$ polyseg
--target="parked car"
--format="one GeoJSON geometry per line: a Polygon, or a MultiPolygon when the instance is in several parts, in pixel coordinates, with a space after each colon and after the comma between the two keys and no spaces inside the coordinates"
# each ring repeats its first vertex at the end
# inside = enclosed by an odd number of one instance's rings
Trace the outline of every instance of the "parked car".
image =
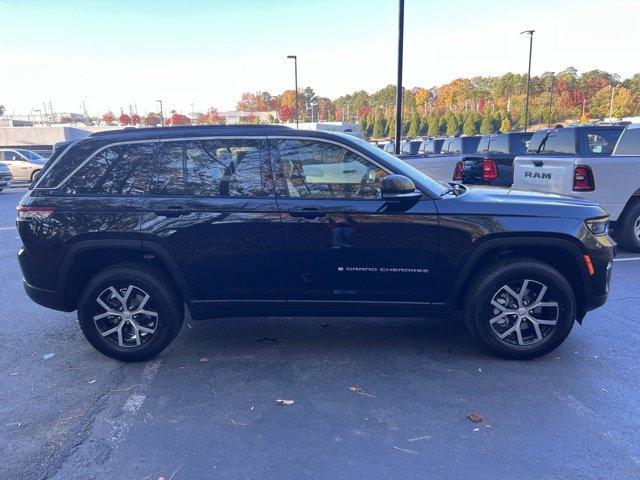
{"type": "Polygon", "coordinates": [[[7,165],[0,163],[0,192],[12,184],[13,178],[9,169],[7,165]]]}
{"type": "Polygon", "coordinates": [[[53,149],[47,149],[45,150],[39,149],[37,150],[31,150],[31,151],[36,153],[45,159],[49,159],[52,155],[53,153],[53,149]]]}
{"type": "Polygon", "coordinates": [[[344,134],[290,129],[282,126],[224,126],[153,128],[100,132],[57,149],[43,173],[19,203],[17,225],[23,245],[18,254],[27,293],[37,303],[61,311],[77,310],[80,327],[89,342],[103,354],[129,361],[148,359],[166,348],[180,331],[187,307],[193,319],[248,315],[411,316],[445,316],[462,309],[470,332],[489,351],[508,358],[532,358],[548,353],[562,343],[575,323],[607,300],[615,242],[607,235],[607,212],[586,199],[494,188],[455,186],[433,180],[369,143],[344,134]]]}
{"type": "Polygon", "coordinates": [[[513,161],[516,155],[525,154],[532,136],[532,132],[514,132],[484,135],[481,139],[474,155],[463,155],[461,160],[456,165],[453,177],[453,181],[461,181],[465,184],[473,184],[503,186],[511,186],[513,179],[513,161]]]}
{"type": "MultiPolygon", "coordinates": [[[[537,155],[517,157],[514,162],[514,188],[578,195],[598,203],[608,210],[615,229],[617,240],[628,250],[640,252],[640,124],[632,124],[620,135],[621,130],[625,127],[591,127],[581,131],[585,133],[575,143],[579,146],[580,154],[537,155]]],[[[570,141],[556,136],[546,140],[545,148],[560,150],[570,141]]],[[[559,131],[565,136],[570,136],[574,129],[566,128],[559,131]]],[[[575,135],[579,134],[581,130],[575,130],[575,135]]]]}
{"type": "Polygon", "coordinates": [[[6,164],[9,168],[14,180],[33,181],[44,166],[47,160],[36,153],[25,149],[10,149],[0,148],[0,163],[6,164]]]}
{"type": "Polygon", "coordinates": [[[401,155],[419,155],[419,149],[423,141],[422,139],[414,139],[412,140],[406,140],[401,143],[401,155]]]}
{"type": "Polygon", "coordinates": [[[458,137],[451,137],[444,139],[440,153],[435,155],[407,157],[402,160],[427,175],[434,179],[451,183],[457,163],[461,160],[463,155],[475,153],[481,137],[479,136],[460,136],[458,137]]]}
{"type": "Polygon", "coordinates": [[[439,154],[445,139],[443,138],[437,138],[433,139],[427,139],[423,140],[419,148],[418,153],[420,155],[432,155],[439,154]]]}

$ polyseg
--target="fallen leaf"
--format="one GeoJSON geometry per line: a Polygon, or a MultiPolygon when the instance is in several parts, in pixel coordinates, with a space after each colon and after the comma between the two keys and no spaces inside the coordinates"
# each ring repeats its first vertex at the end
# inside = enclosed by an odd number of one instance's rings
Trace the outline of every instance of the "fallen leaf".
{"type": "Polygon", "coordinates": [[[42,355],[42,359],[46,360],[51,358],[54,357],[55,354],[53,353],[49,353],[42,355]]]}
{"type": "Polygon", "coordinates": [[[394,446],[393,447],[394,449],[407,453],[415,455],[418,455],[418,452],[413,450],[406,449],[394,446]]]}
{"type": "Polygon", "coordinates": [[[294,400],[278,399],[277,398],[276,402],[281,405],[285,406],[292,405],[294,402],[294,400]]]}
{"type": "Polygon", "coordinates": [[[468,415],[467,413],[467,418],[471,421],[475,423],[480,423],[484,421],[484,419],[482,415],[477,413],[469,413],[468,415]]]}
{"type": "Polygon", "coordinates": [[[236,426],[247,426],[247,424],[242,422],[237,421],[232,418],[231,419],[231,423],[236,426]]]}
{"type": "Polygon", "coordinates": [[[481,429],[478,428],[473,429],[474,432],[477,432],[481,429]]]}
{"type": "Polygon", "coordinates": [[[92,384],[96,382],[96,380],[95,379],[90,381],[87,383],[92,384]]]}
{"type": "Polygon", "coordinates": [[[361,387],[357,386],[350,386],[349,389],[351,391],[358,394],[369,397],[375,397],[375,395],[370,394],[364,391],[361,387]]]}
{"type": "Polygon", "coordinates": [[[201,357],[199,361],[201,363],[209,363],[209,361],[208,357],[201,357]]]}

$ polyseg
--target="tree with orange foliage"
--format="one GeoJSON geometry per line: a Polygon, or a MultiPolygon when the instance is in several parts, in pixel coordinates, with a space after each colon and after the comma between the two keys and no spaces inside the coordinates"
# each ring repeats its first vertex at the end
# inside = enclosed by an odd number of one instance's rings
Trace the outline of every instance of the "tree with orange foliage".
{"type": "Polygon", "coordinates": [[[112,124],[115,120],[116,119],[115,114],[111,111],[107,111],[109,112],[104,113],[102,117],[102,120],[107,124],[112,124]]]}

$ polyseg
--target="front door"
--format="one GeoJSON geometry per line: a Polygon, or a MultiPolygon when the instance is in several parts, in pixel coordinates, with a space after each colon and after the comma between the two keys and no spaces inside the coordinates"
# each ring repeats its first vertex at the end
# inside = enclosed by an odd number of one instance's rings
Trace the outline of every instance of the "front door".
{"type": "Polygon", "coordinates": [[[146,242],[161,246],[175,262],[193,297],[190,306],[194,317],[217,315],[226,311],[257,313],[280,306],[284,309],[283,248],[282,231],[274,191],[271,169],[265,149],[266,138],[236,138],[196,139],[164,142],[158,159],[156,191],[145,202],[141,226],[146,242]]]}
{"type": "Polygon", "coordinates": [[[286,293],[289,308],[322,311],[342,311],[425,310],[431,300],[438,245],[438,222],[434,202],[426,197],[409,204],[390,204],[381,198],[380,182],[389,172],[349,147],[331,140],[284,138],[270,138],[269,148],[276,181],[277,198],[284,229],[286,293]]]}

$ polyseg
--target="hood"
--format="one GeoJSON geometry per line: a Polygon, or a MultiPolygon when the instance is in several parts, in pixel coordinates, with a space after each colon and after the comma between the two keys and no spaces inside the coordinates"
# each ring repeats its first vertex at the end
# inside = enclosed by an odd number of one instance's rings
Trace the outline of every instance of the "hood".
{"type": "Polygon", "coordinates": [[[583,219],[608,215],[607,211],[592,201],[576,196],[565,195],[507,188],[479,186],[468,186],[466,192],[457,197],[448,196],[438,203],[438,210],[445,214],[445,210],[453,209],[448,213],[459,213],[499,215],[542,217],[562,217],[583,219]]]}

